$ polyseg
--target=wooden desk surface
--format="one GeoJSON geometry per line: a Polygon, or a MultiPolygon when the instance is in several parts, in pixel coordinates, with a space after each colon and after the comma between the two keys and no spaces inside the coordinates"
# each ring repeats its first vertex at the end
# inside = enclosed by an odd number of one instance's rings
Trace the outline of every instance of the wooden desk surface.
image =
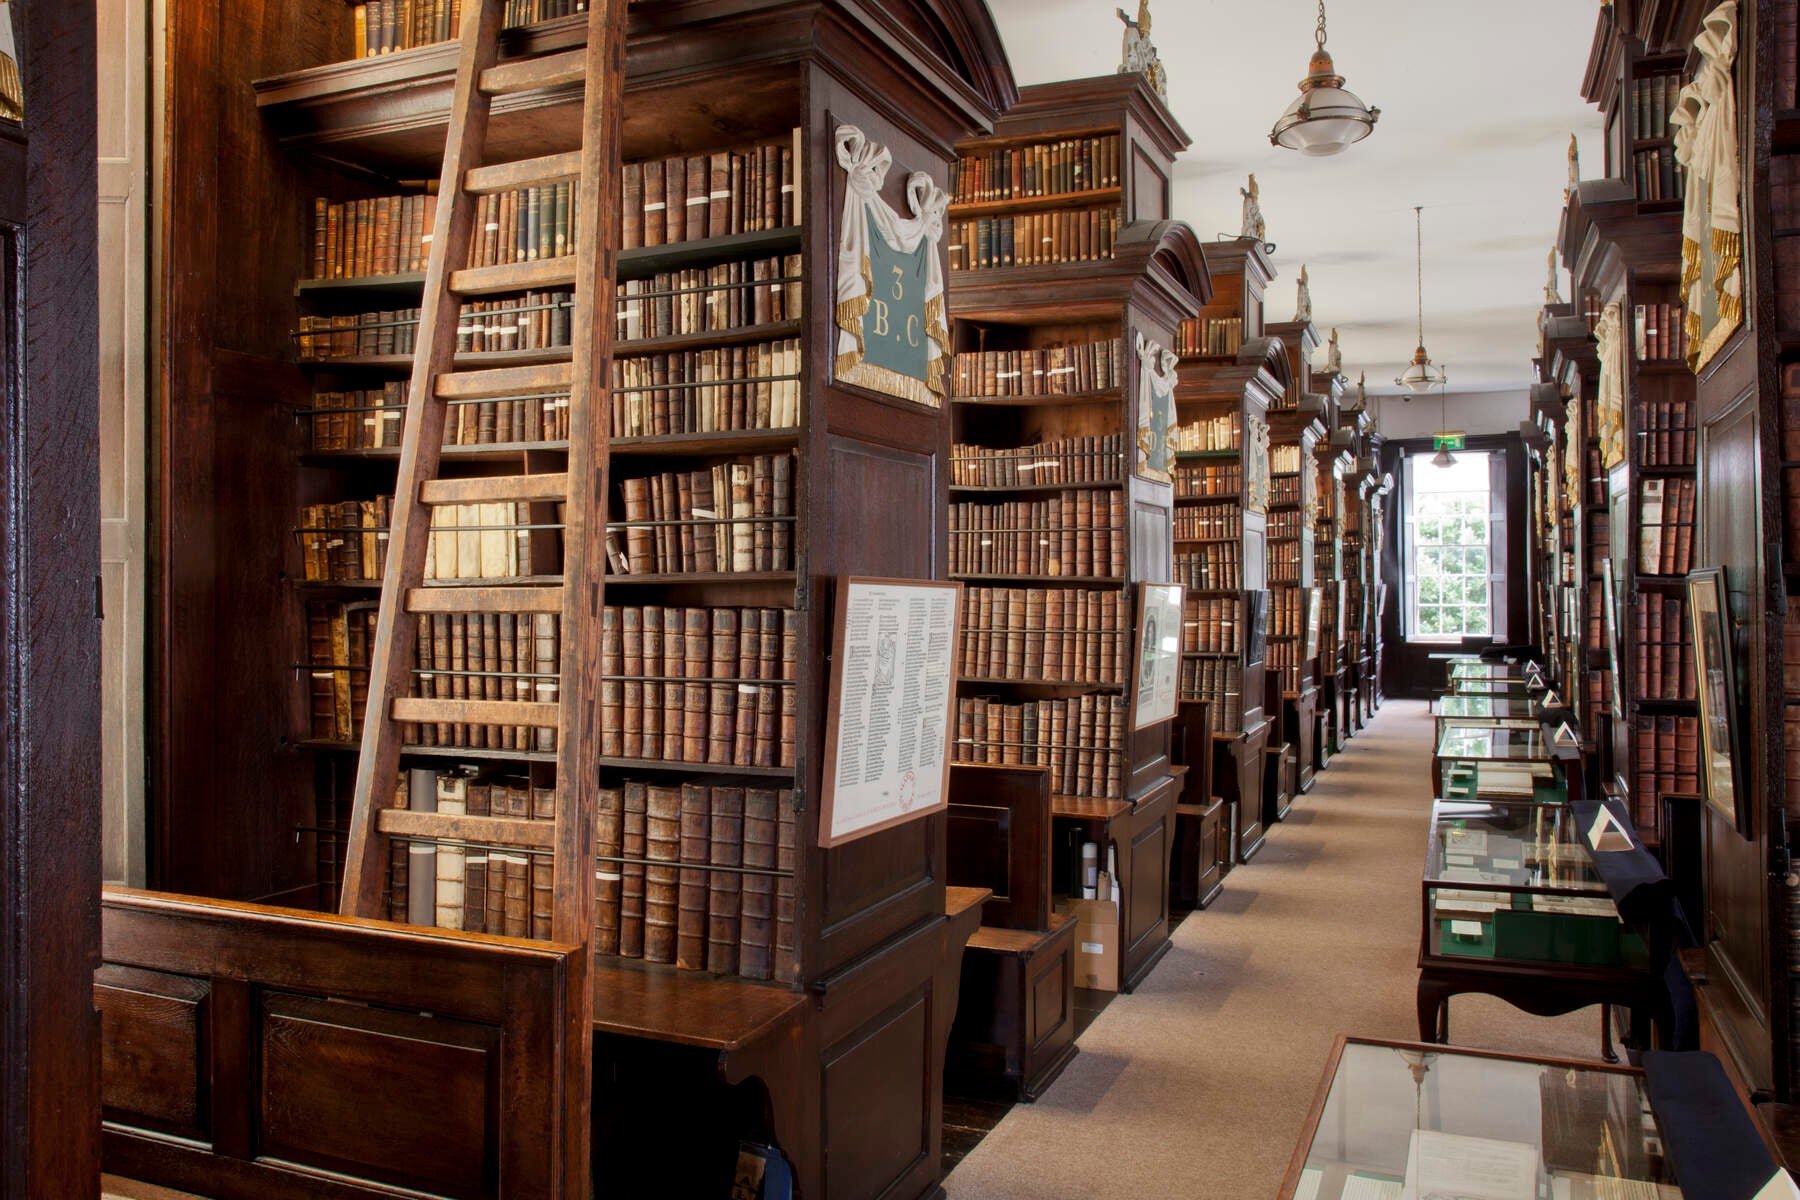
{"type": "Polygon", "coordinates": [[[945,908],[947,917],[953,922],[970,908],[977,908],[993,895],[991,889],[985,888],[948,886],[946,890],[945,908]]]}
{"type": "Polygon", "coordinates": [[[703,973],[627,965],[596,965],[592,975],[595,995],[594,1031],[727,1052],[738,1050],[772,1034],[801,1015],[807,996],[778,985],[718,977],[703,973]]]}
{"type": "Polygon", "coordinates": [[[1052,800],[1052,816],[1089,820],[1114,821],[1132,812],[1134,807],[1130,801],[1112,799],[1054,796],[1052,800]]]}

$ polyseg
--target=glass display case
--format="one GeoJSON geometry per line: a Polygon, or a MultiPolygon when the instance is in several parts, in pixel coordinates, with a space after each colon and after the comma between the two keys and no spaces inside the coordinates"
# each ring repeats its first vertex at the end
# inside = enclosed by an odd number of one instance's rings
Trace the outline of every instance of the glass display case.
{"type": "Polygon", "coordinates": [[[1662,1134],[1638,1071],[1592,1064],[1340,1037],[1280,1192],[1282,1200],[1398,1200],[1433,1196],[1491,1200],[1677,1200],[1683,1195],[1665,1155],[1662,1134]]]}
{"type": "Polygon", "coordinates": [[[1566,805],[1440,800],[1434,804],[1423,881],[1422,966],[1434,958],[1645,970],[1649,964],[1649,951],[1638,933],[1623,923],[1574,826],[1573,811],[1566,805]]]}
{"type": "Polygon", "coordinates": [[[1468,695],[1452,694],[1436,698],[1431,705],[1436,737],[1440,739],[1451,724],[1467,727],[1500,727],[1522,729],[1540,728],[1543,706],[1538,695],[1516,696],[1468,695]]]}
{"type": "Polygon", "coordinates": [[[1489,720],[1469,723],[1454,719],[1439,722],[1433,762],[1433,776],[1439,796],[1455,799],[1486,798],[1536,800],[1548,803],[1567,800],[1550,738],[1535,720],[1523,727],[1489,720]]]}

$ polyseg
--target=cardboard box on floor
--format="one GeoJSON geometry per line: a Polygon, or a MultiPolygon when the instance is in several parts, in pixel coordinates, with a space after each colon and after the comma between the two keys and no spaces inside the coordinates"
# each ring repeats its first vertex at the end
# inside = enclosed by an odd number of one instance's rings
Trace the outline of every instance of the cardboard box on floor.
{"type": "MultiPolygon", "coordinates": [[[[1077,919],[1074,982],[1077,987],[1114,992],[1118,992],[1121,941],[1118,903],[1110,899],[1087,900],[1071,898],[1058,905],[1058,911],[1067,913],[1077,919]]],[[[1105,872],[1100,872],[1096,894],[1103,896],[1111,896],[1111,880],[1105,872]]]]}

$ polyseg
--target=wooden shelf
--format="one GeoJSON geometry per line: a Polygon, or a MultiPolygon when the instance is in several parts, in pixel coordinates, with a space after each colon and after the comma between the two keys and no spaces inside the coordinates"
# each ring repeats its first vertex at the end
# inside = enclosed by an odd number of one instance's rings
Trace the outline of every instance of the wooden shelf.
{"type": "MultiPolygon", "coordinates": [[[[456,355],[454,365],[460,370],[549,364],[569,362],[572,356],[572,347],[563,346],[524,350],[463,352],[456,355]]],[[[308,369],[327,371],[365,369],[411,373],[415,358],[410,354],[388,354],[299,359],[298,365],[308,369]]]]}
{"type": "MultiPolygon", "coordinates": [[[[444,459],[478,462],[507,461],[533,451],[566,453],[569,447],[566,440],[539,442],[495,443],[472,445],[450,445],[442,448],[441,454],[444,459]]],[[[400,447],[375,447],[350,450],[304,452],[299,456],[302,464],[320,466],[342,466],[368,462],[397,463],[400,452],[400,447]]]]}
{"type": "Polygon", "coordinates": [[[1176,460],[1181,461],[1218,460],[1231,460],[1239,458],[1242,453],[1241,449],[1225,449],[1221,450],[1189,450],[1176,452],[1176,460]]]}
{"type": "Polygon", "coordinates": [[[989,407],[1050,407],[1104,403],[1119,403],[1123,397],[1121,387],[1099,391],[1059,395],[964,397],[952,397],[952,403],[958,405],[989,407]]]}
{"type": "Polygon", "coordinates": [[[771,451],[791,448],[797,444],[799,432],[796,428],[783,429],[759,429],[673,434],[615,438],[609,443],[613,456],[722,455],[771,451]]]}
{"type": "MultiPolygon", "coordinates": [[[[401,748],[402,757],[423,757],[469,761],[501,761],[555,763],[557,756],[553,751],[546,752],[449,746],[406,745],[401,748]]],[[[357,754],[361,749],[361,743],[309,738],[295,740],[289,744],[298,749],[322,752],[357,754]]]]}
{"type": "Polygon", "coordinates": [[[788,767],[751,766],[734,764],[612,757],[601,757],[598,764],[603,768],[614,768],[629,771],[643,771],[755,776],[769,778],[794,778],[800,767],[788,767]]]}
{"type": "Polygon", "coordinates": [[[1122,190],[1119,186],[1040,196],[954,203],[949,206],[948,215],[951,220],[973,219],[1032,213],[1043,211],[1058,211],[1121,204],[1122,190]]]}
{"type": "Polygon", "coordinates": [[[1051,493],[1070,490],[1112,490],[1125,486],[1118,480],[1042,484],[996,485],[949,485],[949,493],[985,494],[998,493],[1051,493]]]}
{"type": "Polygon", "coordinates": [[[1067,680],[1024,679],[987,676],[959,675],[957,682],[990,686],[1000,686],[1065,690],[1077,690],[1085,692],[1117,692],[1125,690],[1126,684],[1114,683],[1084,682],[1067,680]]]}
{"type": "Polygon", "coordinates": [[[1124,586],[1128,580],[1114,576],[1098,577],[1092,576],[1016,574],[984,574],[951,572],[950,579],[965,581],[1022,581],[1045,585],[1052,584],[1076,584],[1094,586],[1124,586]]]}
{"type": "MultiPolygon", "coordinates": [[[[680,584],[756,584],[781,583],[795,586],[798,576],[796,571],[766,571],[762,572],[672,572],[648,574],[607,574],[605,580],[606,586],[649,585],[664,586],[680,584]]],[[[756,518],[746,518],[747,523],[756,518]]]]}

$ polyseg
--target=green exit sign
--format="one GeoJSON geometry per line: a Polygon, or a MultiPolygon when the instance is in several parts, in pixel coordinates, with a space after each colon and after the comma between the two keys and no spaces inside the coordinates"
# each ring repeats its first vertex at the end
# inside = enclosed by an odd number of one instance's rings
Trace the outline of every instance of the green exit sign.
{"type": "Polygon", "coordinates": [[[1456,451],[1464,449],[1464,439],[1465,435],[1461,432],[1446,432],[1434,436],[1434,449],[1456,451]]]}

